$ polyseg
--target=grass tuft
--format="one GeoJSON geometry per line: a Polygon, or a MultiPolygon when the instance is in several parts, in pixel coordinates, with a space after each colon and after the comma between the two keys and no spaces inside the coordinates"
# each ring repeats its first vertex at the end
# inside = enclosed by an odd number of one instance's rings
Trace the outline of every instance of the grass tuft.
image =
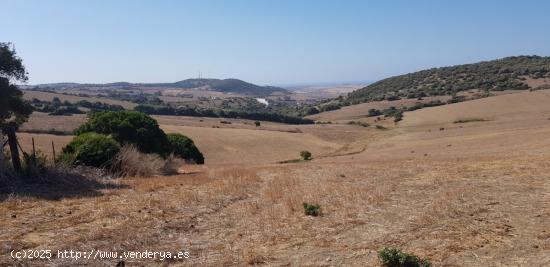
{"type": "Polygon", "coordinates": [[[312,216],[314,216],[315,217],[320,215],[321,214],[320,205],[311,204],[307,203],[303,203],[303,204],[305,215],[312,216]]]}
{"type": "Polygon", "coordinates": [[[378,252],[378,258],[383,262],[384,266],[391,267],[430,267],[431,263],[426,259],[422,259],[412,254],[405,253],[398,249],[394,248],[384,248],[378,252]]]}

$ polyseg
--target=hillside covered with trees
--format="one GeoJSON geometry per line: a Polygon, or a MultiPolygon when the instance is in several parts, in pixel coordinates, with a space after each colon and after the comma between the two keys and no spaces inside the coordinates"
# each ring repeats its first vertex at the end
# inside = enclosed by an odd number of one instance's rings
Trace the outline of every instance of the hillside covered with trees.
{"type": "Polygon", "coordinates": [[[288,93],[287,90],[279,87],[269,86],[262,86],[243,81],[239,79],[213,79],[201,78],[199,79],[188,79],[170,83],[135,83],[121,82],[101,84],[60,83],[41,84],[34,86],[39,89],[68,90],[73,89],[92,88],[116,90],[119,89],[127,90],[149,88],[162,88],[185,89],[197,89],[208,90],[227,93],[233,93],[256,97],[261,97],[268,96],[274,93],[288,93]]]}
{"type": "Polygon", "coordinates": [[[476,89],[487,91],[520,90],[531,89],[525,81],[531,79],[550,78],[550,57],[530,56],[515,56],[490,61],[446,67],[434,68],[384,79],[349,94],[347,98],[341,100],[345,105],[384,100],[396,100],[400,98],[418,98],[428,96],[453,95],[462,91],[476,89]]]}

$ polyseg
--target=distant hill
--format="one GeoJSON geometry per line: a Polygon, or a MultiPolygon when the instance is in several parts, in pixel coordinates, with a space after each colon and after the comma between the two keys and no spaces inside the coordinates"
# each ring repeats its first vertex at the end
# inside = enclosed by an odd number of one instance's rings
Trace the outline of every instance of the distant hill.
{"type": "MultiPolygon", "coordinates": [[[[478,89],[484,91],[493,91],[535,89],[528,82],[535,80],[544,80],[550,78],[550,57],[530,56],[518,56],[477,63],[430,69],[389,78],[376,82],[356,91],[349,93],[347,98],[341,100],[348,104],[356,104],[366,102],[384,100],[393,100],[401,98],[416,98],[428,96],[452,95],[465,90],[478,89]]],[[[548,83],[536,86],[543,87],[548,87],[548,83]]]]}
{"type": "Polygon", "coordinates": [[[149,88],[156,87],[166,89],[186,89],[209,90],[230,93],[241,94],[251,96],[267,96],[276,93],[288,93],[287,90],[279,87],[265,86],[261,86],[253,84],[237,79],[188,79],[172,83],[137,83],[119,82],[103,84],[90,84],[68,83],[62,83],[40,84],[35,86],[42,88],[46,88],[62,90],[82,88],[104,88],[115,89],[119,88],[124,89],[130,89],[149,88]]]}
{"type": "Polygon", "coordinates": [[[280,87],[264,86],[260,86],[253,84],[237,79],[188,79],[174,83],[174,87],[181,88],[190,89],[204,87],[211,90],[222,92],[240,93],[241,94],[264,96],[269,95],[273,93],[278,92],[286,93],[288,91],[280,87]]]}

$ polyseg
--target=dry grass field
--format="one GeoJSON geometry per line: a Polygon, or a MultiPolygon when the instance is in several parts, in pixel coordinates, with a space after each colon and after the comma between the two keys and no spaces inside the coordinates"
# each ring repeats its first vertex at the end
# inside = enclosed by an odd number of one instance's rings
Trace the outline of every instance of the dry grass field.
{"type": "Polygon", "coordinates": [[[21,128],[22,131],[29,131],[36,130],[41,131],[39,130],[45,131],[53,129],[57,130],[70,132],[86,121],[86,115],[82,114],[74,114],[71,116],[51,116],[46,113],[38,112],[33,112],[29,119],[21,128]]]}
{"type": "Polygon", "coordinates": [[[305,150],[309,150],[315,155],[326,153],[339,147],[339,145],[325,141],[311,134],[295,133],[275,131],[269,131],[242,129],[231,129],[196,127],[161,125],[161,128],[166,132],[170,132],[183,133],[193,139],[198,147],[205,153],[207,163],[241,164],[252,163],[271,163],[286,160],[299,158],[299,152],[305,150]]]}
{"type": "Polygon", "coordinates": [[[31,249],[58,249],[118,251],[189,251],[189,259],[164,261],[125,259],[128,266],[380,266],[376,251],[388,245],[428,259],[436,266],[550,266],[550,113],[547,90],[494,97],[405,113],[404,120],[385,131],[346,124],[295,126],[264,123],[258,129],[238,119],[227,125],[213,119],[159,117],[160,126],[168,132],[182,132],[193,138],[206,157],[205,166],[183,165],[178,175],[168,176],[88,180],[48,186],[0,194],[0,265],[59,266],[89,265],[96,266],[115,266],[121,259],[70,260],[64,259],[15,261],[9,257],[10,250],[31,249]],[[276,164],[278,160],[296,158],[302,149],[311,150],[316,158],[308,163],[276,164]],[[321,205],[321,217],[305,216],[303,202],[321,205]]]}
{"type": "MultiPolygon", "coordinates": [[[[370,133],[362,127],[343,124],[339,125],[290,125],[263,121],[260,127],[254,126],[253,121],[236,119],[205,118],[173,116],[153,116],[165,131],[184,134],[192,138],[203,153],[204,153],[209,164],[230,163],[274,163],[280,161],[299,158],[299,152],[303,150],[309,150],[316,156],[328,153],[352,141],[359,140],[370,133]],[[231,123],[221,123],[222,121],[231,123]]],[[[61,116],[50,116],[44,113],[37,112],[32,114],[28,122],[22,126],[22,131],[46,131],[52,129],[70,132],[87,120],[85,115],[61,116]]],[[[51,142],[54,141],[57,152],[71,140],[72,136],[61,136],[39,133],[19,133],[20,142],[25,151],[31,151],[32,147],[31,138],[35,137],[35,147],[48,155],[52,154],[51,142]]]]}

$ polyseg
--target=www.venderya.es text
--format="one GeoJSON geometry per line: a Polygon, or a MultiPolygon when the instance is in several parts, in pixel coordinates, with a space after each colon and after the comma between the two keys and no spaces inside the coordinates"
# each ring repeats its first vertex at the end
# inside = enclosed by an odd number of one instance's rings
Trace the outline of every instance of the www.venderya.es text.
{"type": "Polygon", "coordinates": [[[186,251],[178,251],[174,252],[166,251],[152,251],[148,250],[140,251],[105,251],[93,249],[89,251],[65,250],[18,250],[20,251],[13,250],[10,252],[10,256],[15,259],[30,259],[45,260],[60,259],[83,260],[101,260],[110,259],[133,260],[158,260],[162,261],[170,259],[173,260],[182,260],[190,258],[190,253],[186,251]]]}

